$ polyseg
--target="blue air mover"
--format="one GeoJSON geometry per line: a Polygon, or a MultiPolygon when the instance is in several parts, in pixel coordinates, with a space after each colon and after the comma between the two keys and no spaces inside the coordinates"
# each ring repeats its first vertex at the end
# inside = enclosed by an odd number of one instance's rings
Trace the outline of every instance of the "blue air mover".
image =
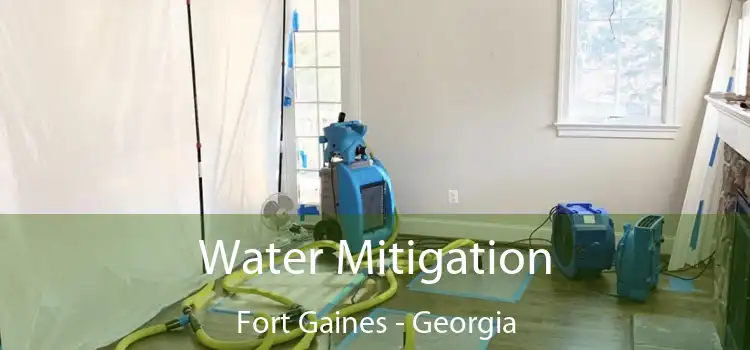
{"type": "Polygon", "coordinates": [[[552,254],[555,264],[562,274],[571,279],[583,278],[598,275],[604,270],[611,268],[614,259],[615,247],[614,225],[608,214],[604,209],[595,207],[590,203],[565,203],[558,204],[553,215],[552,244],[552,254]]]}
{"type": "Polygon", "coordinates": [[[380,240],[386,241],[392,234],[396,225],[395,210],[395,203],[392,192],[392,184],[387,172],[380,161],[374,157],[367,147],[364,138],[368,127],[358,121],[345,121],[345,114],[340,112],[338,121],[325,127],[319,141],[325,146],[323,156],[323,166],[320,171],[321,189],[321,221],[315,226],[313,234],[316,240],[323,239],[337,241],[345,240],[351,253],[359,253],[367,241],[374,248],[378,246],[380,240]]]}
{"type": "Polygon", "coordinates": [[[624,233],[618,244],[617,255],[615,264],[617,271],[617,294],[622,297],[643,302],[657,285],[661,267],[660,264],[661,246],[664,240],[662,234],[664,220],[662,216],[650,215],[642,218],[633,226],[628,224],[624,226],[624,233]]]}

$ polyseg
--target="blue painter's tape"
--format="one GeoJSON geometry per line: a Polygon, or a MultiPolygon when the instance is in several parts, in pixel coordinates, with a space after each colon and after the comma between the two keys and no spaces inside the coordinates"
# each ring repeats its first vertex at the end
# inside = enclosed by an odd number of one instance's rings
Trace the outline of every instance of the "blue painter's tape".
{"type": "Polygon", "coordinates": [[[715,138],[709,162],[709,167],[713,167],[714,165],[718,150],[718,148],[720,141],[718,134],[717,134],[715,138]]]}
{"type": "Polygon", "coordinates": [[[692,250],[697,249],[697,246],[699,235],[701,223],[702,215],[704,204],[704,200],[700,200],[697,214],[691,236],[690,242],[690,246],[692,250]]]}
{"type": "MultiPolygon", "coordinates": [[[[375,319],[388,313],[402,315],[406,316],[410,311],[382,308],[376,308],[366,317],[370,319],[375,319]]],[[[346,350],[359,334],[358,333],[359,328],[357,325],[354,330],[350,333],[336,346],[336,350],[346,350]]],[[[496,322],[497,319],[493,319],[491,336],[488,340],[479,339],[479,345],[477,350],[487,350],[491,340],[496,334],[498,326],[496,322]]],[[[462,318],[457,316],[449,316],[430,314],[419,317],[426,318],[430,318],[434,319],[443,318],[451,319],[462,318]]]]}
{"type": "Polygon", "coordinates": [[[295,9],[292,14],[292,29],[294,32],[298,32],[299,30],[299,14],[297,10],[295,9]]]}
{"type": "Polygon", "coordinates": [[[422,272],[407,285],[407,289],[421,292],[451,296],[476,299],[512,303],[516,303],[520,301],[525,291],[528,287],[534,275],[538,269],[540,257],[537,256],[534,271],[534,273],[527,273],[524,279],[521,283],[518,288],[510,298],[504,298],[491,296],[481,295],[473,293],[456,292],[441,290],[436,288],[434,289],[425,287],[421,280],[425,277],[426,273],[422,272]]]}
{"type": "Polygon", "coordinates": [[[693,280],[686,280],[678,278],[672,276],[668,276],[669,285],[667,290],[678,292],[686,293],[690,293],[695,291],[695,286],[693,280]]]}
{"type": "Polygon", "coordinates": [[[734,77],[731,77],[731,75],[728,81],[727,89],[726,91],[727,93],[732,92],[732,91],[734,87],[734,77]]]}
{"type": "Polygon", "coordinates": [[[295,52],[295,45],[294,34],[290,33],[288,38],[287,57],[287,63],[286,67],[290,69],[294,68],[295,52]]]}
{"type": "Polygon", "coordinates": [[[303,169],[306,169],[308,165],[308,158],[305,152],[303,151],[299,151],[299,156],[301,161],[301,165],[303,169]]]}

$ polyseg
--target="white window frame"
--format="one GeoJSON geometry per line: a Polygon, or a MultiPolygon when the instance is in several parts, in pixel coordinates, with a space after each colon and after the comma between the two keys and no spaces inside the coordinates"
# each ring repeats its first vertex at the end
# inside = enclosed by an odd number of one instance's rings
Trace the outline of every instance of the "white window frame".
{"type": "Polygon", "coordinates": [[[612,122],[602,123],[584,123],[571,120],[568,115],[569,105],[570,83],[574,67],[574,59],[575,50],[573,33],[576,32],[578,0],[561,0],[561,28],[560,32],[559,67],[557,120],[555,126],[559,137],[631,138],[642,139],[674,139],[681,126],[675,112],[678,44],[679,40],[679,18],[680,0],[667,0],[667,17],[665,39],[665,53],[664,96],[662,106],[662,122],[658,124],[632,124],[612,122]]]}
{"type": "Polygon", "coordinates": [[[361,105],[361,73],[360,68],[361,64],[360,53],[360,0],[340,0],[339,5],[340,27],[342,94],[342,109],[347,115],[347,119],[352,120],[363,120],[361,105]]]}
{"type": "Polygon", "coordinates": [[[750,64],[750,57],[747,52],[750,52],[750,3],[746,2],[742,4],[742,14],[738,22],[738,31],[736,49],[736,55],[734,81],[733,91],[739,95],[745,95],[748,90],[748,75],[742,73],[746,70],[740,67],[748,67],[750,64]]]}
{"type": "MultiPolygon", "coordinates": [[[[352,24],[348,21],[350,8],[358,12],[358,6],[351,5],[345,0],[339,0],[339,29],[317,29],[317,0],[309,0],[314,3],[316,22],[315,29],[300,30],[296,33],[316,33],[315,47],[316,63],[312,66],[297,66],[297,60],[291,72],[292,76],[298,68],[307,69],[321,69],[331,68],[338,69],[340,73],[341,100],[337,102],[322,101],[318,98],[314,101],[297,102],[296,97],[296,89],[297,85],[295,81],[293,102],[291,106],[285,107],[283,111],[284,127],[284,141],[282,146],[284,155],[284,162],[282,168],[282,191],[290,195],[295,201],[295,205],[309,205],[320,206],[319,200],[314,202],[303,202],[300,193],[298,178],[299,173],[318,173],[322,165],[322,149],[318,150],[317,156],[321,163],[318,168],[299,169],[298,162],[297,139],[311,139],[322,136],[320,123],[321,117],[318,110],[318,136],[298,136],[295,127],[296,123],[295,112],[297,104],[314,104],[318,106],[328,104],[340,104],[343,111],[347,112],[347,118],[351,119],[348,110],[352,110],[354,114],[359,115],[359,82],[359,75],[350,72],[358,72],[358,63],[355,68],[351,66],[351,57],[347,50],[352,45],[348,42],[353,39],[357,43],[356,48],[358,53],[358,34],[350,39],[350,25],[356,26],[358,32],[358,17],[354,18],[356,23],[352,24]],[[318,40],[317,33],[325,33],[328,32],[335,32],[339,34],[339,50],[340,60],[338,66],[322,66],[317,61],[318,40]],[[357,82],[356,95],[352,94],[348,77],[354,77],[357,82]],[[351,102],[356,97],[356,101],[351,102]]],[[[288,4],[288,10],[290,18],[293,8],[293,4],[288,4]]],[[[291,29],[291,23],[287,29],[287,34],[291,29]]]]}

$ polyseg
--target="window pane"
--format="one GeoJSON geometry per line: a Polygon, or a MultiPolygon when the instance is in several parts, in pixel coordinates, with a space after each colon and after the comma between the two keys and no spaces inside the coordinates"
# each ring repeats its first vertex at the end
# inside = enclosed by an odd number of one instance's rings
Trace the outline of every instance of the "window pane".
{"type": "Polygon", "coordinates": [[[621,116],[636,117],[648,117],[654,121],[660,121],[662,112],[662,88],[663,76],[662,71],[625,70],[620,73],[618,98],[617,114],[621,116]]]}
{"type": "MultiPolygon", "coordinates": [[[[339,30],[339,0],[317,0],[317,30],[339,30]]],[[[314,0],[308,0],[311,2],[314,0]]]]}
{"type": "Polygon", "coordinates": [[[581,69],[616,69],[617,65],[618,44],[612,32],[612,29],[607,21],[598,21],[594,22],[580,22],[577,29],[576,62],[577,66],[581,69]]]}
{"type": "Polygon", "coordinates": [[[326,68],[324,69],[319,69],[318,73],[319,85],[319,101],[324,102],[341,102],[341,87],[340,68],[326,68]]]}
{"type": "Polygon", "coordinates": [[[666,15],[667,3],[668,0],[620,0],[622,3],[622,19],[634,18],[645,19],[651,18],[656,19],[664,19],[666,15]]]}
{"type": "Polygon", "coordinates": [[[621,69],[634,70],[642,70],[655,71],[663,69],[663,61],[665,52],[665,48],[664,44],[665,40],[664,21],[657,18],[657,20],[623,20],[621,26],[621,33],[619,37],[621,61],[621,69]]]}
{"type": "MultiPolygon", "coordinates": [[[[607,21],[611,18],[614,19],[619,18],[620,2],[625,1],[633,1],[631,0],[579,0],[578,15],[579,20],[603,20],[607,21]],[[613,5],[614,7],[614,14],[613,11],[613,5]]],[[[667,0],[658,0],[662,2],[667,0]]]]}
{"type": "Polygon", "coordinates": [[[321,147],[317,137],[312,138],[297,138],[297,163],[299,169],[319,169],[320,165],[320,151],[321,147]]]}
{"type": "Polygon", "coordinates": [[[314,171],[306,171],[302,172],[298,172],[297,177],[299,201],[300,204],[319,204],[320,200],[320,183],[319,174],[314,171]]]}
{"type": "Polygon", "coordinates": [[[662,18],[654,20],[623,20],[621,25],[620,46],[620,71],[618,77],[618,95],[617,114],[630,117],[651,117],[656,121],[660,120],[662,112],[662,92],[664,71],[665,37],[665,22],[662,18]]]}
{"type": "Polygon", "coordinates": [[[337,122],[338,115],[341,111],[341,104],[333,103],[329,103],[325,104],[320,104],[319,107],[320,124],[321,128],[321,134],[323,133],[322,129],[333,123],[337,122]]]}
{"type": "Polygon", "coordinates": [[[306,31],[315,29],[315,0],[294,0],[293,5],[296,10],[297,10],[298,14],[299,30],[306,31]]]}
{"type": "Polygon", "coordinates": [[[579,121],[601,121],[615,114],[615,101],[616,71],[606,70],[598,70],[588,71],[582,70],[577,72],[572,97],[570,108],[570,114],[579,121]]]}
{"type": "Polygon", "coordinates": [[[316,38],[315,33],[304,32],[306,33],[295,33],[294,45],[295,53],[295,66],[306,67],[316,66],[316,38]]]}
{"type": "Polygon", "coordinates": [[[317,94],[317,83],[316,68],[301,68],[295,70],[296,99],[299,102],[316,102],[318,97],[317,94]]]}
{"type": "Polygon", "coordinates": [[[338,32],[323,32],[317,33],[318,47],[318,66],[340,66],[340,41],[338,32]]]}
{"type": "Polygon", "coordinates": [[[295,118],[295,130],[296,136],[318,136],[318,109],[317,104],[309,103],[297,103],[294,110],[295,118]]]}

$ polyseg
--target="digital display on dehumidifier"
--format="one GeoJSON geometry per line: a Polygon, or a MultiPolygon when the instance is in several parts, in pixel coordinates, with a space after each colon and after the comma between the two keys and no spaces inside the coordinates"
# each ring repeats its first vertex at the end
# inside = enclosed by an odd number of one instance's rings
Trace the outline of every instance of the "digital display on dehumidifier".
{"type": "Polygon", "coordinates": [[[385,216],[385,182],[380,182],[361,186],[361,195],[363,207],[363,226],[364,232],[370,232],[384,227],[386,223],[385,216]]]}

